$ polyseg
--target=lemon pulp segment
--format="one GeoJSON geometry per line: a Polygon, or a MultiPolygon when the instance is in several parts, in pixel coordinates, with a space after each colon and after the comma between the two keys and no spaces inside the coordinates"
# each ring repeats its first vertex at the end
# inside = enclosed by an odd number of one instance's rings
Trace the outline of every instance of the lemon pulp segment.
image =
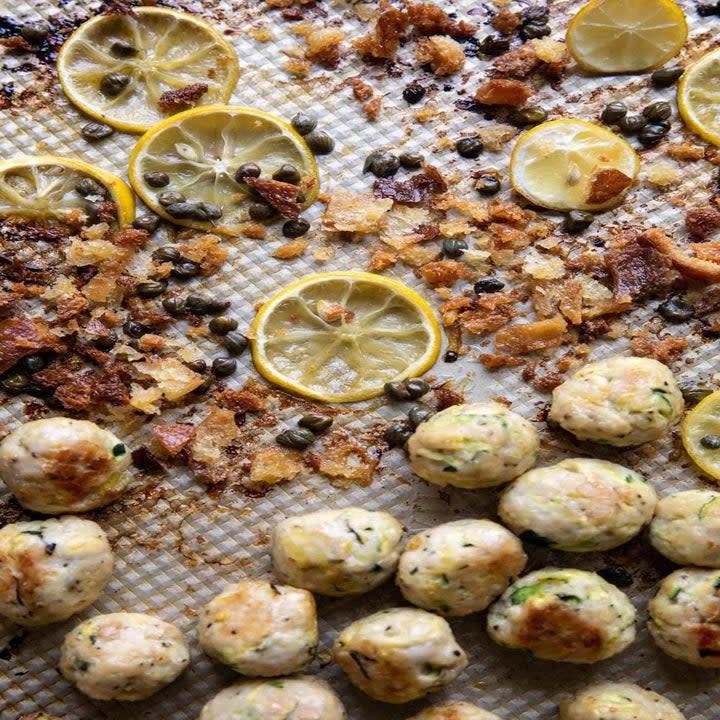
{"type": "Polygon", "coordinates": [[[64,222],[79,211],[87,212],[88,203],[108,201],[116,202],[118,223],[122,226],[131,223],[134,217],[134,202],[131,190],[120,178],[81,161],[53,156],[38,156],[14,158],[0,162],[0,217],[20,217],[28,220],[57,221],[64,222]],[[76,190],[77,183],[84,178],[92,178],[104,188],[103,195],[85,197],[76,190]]]}
{"type": "Polygon", "coordinates": [[[678,87],[678,105],[680,113],[686,123],[690,128],[704,139],[720,147],[720,48],[706,54],[696,63],[686,70],[678,87]]]}
{"type": "Polygon", "coordinates": [[[686,41],[688,33],[687,24],[683,11],[671,0],[592,0],[577,13],[569,25],[566,39],[569,51],[580,65],[589,70],[609,74],[641,71],[660,66],[678,53],[686,41]]]}
{"type": "Polygon", "coordinates": [[[314,157],[302,137],[279,117],[251,108],[224,106],[211,106],[190,110],[167,119],[150,130],[139,140],[131,156],[129,172],[131,183],[144,202],[162,217],[178,224],[201,229],[214,229],[234,235],[248,218],[247,207],[255,198],[246,185],[235,180],[235,174],[240,165],[251,162],[259,165],[262,171],[261,179],[269,178],[284,164],[292,165],[313,183],[306,193],[305,206],[311,204],[317,196],[319,180],[314,157]],[[190,202],[205,202],[222,207],[223,215],[214,225],[206,221],[172,218],[157,199],[165,191],[181,192],[190,202]],[[147,172],[163,172],[171,179],[167,186],[153,189],[143,178],[147,172]]]}
{"type": "Polygon", "coordinates": [[[253,360],[258,371],[267,379],[292,392],[328,402],[349,402],[362,400],[382,394],[384,383],[422,374],[435,362],[440,348],[440,332],[432,310],[417,293],[397,281],[363,272],[317,274],[303,279],[276,293],[259,311],[252,328],[253,360]]]}
{"type": "Polygon", "coordinates": [[[639,169],[639,157],[627,142],[610,131],[595,124],[577,120],[562,119],[544,123],[523,134],[517,142],[511,156],[510,171],[513,188],[532,202],[543,207],[560,210],[601,210],[619,203],[627,190],[620,191],[617,195],[600,202],[591,202],[593,181],[601,171],[616,170],[634,182],[639,169]]]}
{"type": "Polygon", "coordinates": [[[715,436],[720,438],[720,391],[715,391],[701,401],[686,417],[682,426],[682,441],[686,451],[695,464],[705,473],[715,479],[720,480],[720,450],[704,446],[701,441],[705,436],[715,436]]]}
{"type": "Polygon", "coordinates": [[[57,62],[59,80],[67,97],[87,114],[118,129],[130,132],[142,132],[169,115],[157,105],[162,93],[181,89],[196,83],[206,83],[207,91],[196,101],[202,105],[227,102],[237,81],[238,61],[232,46],[205,21],[188,14],[165,8],[141,7],[133,9],[133,14],[100,15],[81,25],[63,44],[57,62]],[[101,89],[102,79],[110,73],[119,73],[130,78],[126,87],[116,94],[109,95],[101,89]]]}

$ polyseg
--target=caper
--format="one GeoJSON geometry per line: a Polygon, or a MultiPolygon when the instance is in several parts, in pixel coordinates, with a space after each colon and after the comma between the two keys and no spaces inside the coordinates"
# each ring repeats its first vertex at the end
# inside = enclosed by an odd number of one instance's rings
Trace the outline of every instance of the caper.
{"type": "Polygon", "coordinates": [[[615,101],[617,102],[612,102],[605,106],[601,114],[601,120],[607,124],[615,124],[627,115],[627,108],[624,103],[615,101]]]}
{"type": "Polygon", "coordinates": [[[685,322],[693,318],[695,314],[694,307],[688,301],[683,298],[675,297],[668,300],[660,304],[657,308],[658,313],[666,320],[670,322],[677,323],[685,322]]]}
{"type": "Polygon", "coordinates": [[[547,24],[543,22],[534,20],[526,23],[520,30],[520,35],[524,40],[541,38],[550,34],[551,30],[547,24]]]}
{"type": "Polygon", "coordinates": [[[292,238],[296,238],[306,234],[310,227],[310,223],[301,217],[296,220],[289,220],[284,223],[282,227],[282,233],[285,237],[292,238]]]}
{"type": "Polygon", "coordinates": [[[113,128],[105,124],[96,122],[89,122],[82,126],[80,133],[84,139],[90,141],[98,141],[106,138],[114,134],[113,128]]]}
{"type": "Polygon", "coordinates": [[[268,220],[275,216],[276,210],[268,204],[263,202],[253,202],[248,207],[248,214],[250,218],[257,221],[268,220]]]}
{"type": "Polygon", "coordinates": [[[648,124],[647,120],[644,116],[636,115],[631,116],[627,115],[619,120],[618,124],[623,134],[630,135],[635,134],[648,124]]]}
{"type": "Polygon", "coordinates": [[[223,213],[223,209],[218,205],[210,203],[202,202],[197,205],[205,215],[208,220],[216,220],[222,217],[223,213]]]}
{"type": "Polygon", "coordinates": [[[217,219],[222,216],[222,209],[217,205],[201,202],[202,203],[184,202],[179,202],[166,206],[166,212],[176,219],[191,219],[203,221],[217,219]]]}
{"type": "Polygon", "coordinates": [[[196,315],[203,315],[208,313],[209,307],[209,300],[203,296],[195,294],[189,294],[186,299],[185,308],[187,311],[196,315]]]}
{"type": "Polygon", "coordinates": [[[382,150],[372,152],[366,157],[363,168],[363,173],[369,172],[379,178],[385,178],[394,176],[400,167],[400,161],[396,156],[387,151],[382,150]]]}
{"type": "Polygon", "coordinates": [[[90,202],[85,204],[85,210],[89,223],[95,223],[100,221],[100,215],[102,211],[103,216],[102,221],[106,223],[108,214],[109,215],[117,218],[117,207],[112,205],[108,206],[103,203],[94,202],[90,202]]]}
{"type": "Polygon", "coordinates": [[[663,125],[657,124],[650,124],[641,129],[641,130],[638,134],[638,139],[641,144],[646,147],[650,147],[659,143],[667,134],[670,128],[663,125]]]}
{"type": "Polygon", "coordinates": [[[138,54],[138,50],[130,44],[124,41],[116,41],[111,44],[110,51],[113,56],[124,58],[133,57],[138,54]]]}
{"type": "Polygon", "coordinates": [[[168,174],[157,171],[147,172],[143,174],[143,179],[150,187],[157,188],[164,187],[168,185],[170,181],[168,174]]]}
{"type": "Polygon", "coordinates": [[[48,25],[44,23],[24,23],[19,28],[20,35],[28,42],[35,45],[40,43],[48,36],[50,29],[48,25]]]}
{"type": "Polygon", "coordinates": [[[291,120],[291,124],[298,134],[305,136],[314,130],[317,125],[317,121],[314,117],[301,113],[297,113],[291,120]]]}
{"type": "Polygon", "coordinates": [[[720,435],[705,435],[700,439],[700,443],[704,448],[709,449],[715,450],[720,449],[720,435]]]}
{"type": "Polygon", "coordinates": [[[176,264],[172,271],[172,275],[180,279],[187,279],[198,276],[201,271],[201,266],[196,262],[189,260],[184,260],[176,264]]]}
{"type": "Polygon", "coordinates": [[[628,587],[632,585],[634,581],[632,574],[620,566],[610,565],[597,571],[598,575],[608,582],[620,588],[628,587]]]}
{"type": "Polygon", "coordinates": [[[588,228],[594,221],[595,217],[592,213],[576,210],[572,210],[566,214],[563,224],[563,231],[570,233],[579,233],[588,228]]]}
{"type": "Polygon", "coordinates": [[[207,369],[207,364],[205,360],[201,359],[197,359],[192,361],[186,362],[185,365],[192,371],[200,374],[205,372],[207,369]]]}
{"type": "Polygon", "coordinates": [[[209,328],[212,333],[219,335],[225,335],[229,332],[237,329],[238,325],[238,320],[224,316],[219,316],[212,319],[209,324],[209,328]]]}
{"type": "Polygon", "coordinates": [[[184,298],[178,295],[163,298],[162,305],[165,310],[172,315],[177,315],[183,313],[185,310],[185,306],[186,302],[184,298]]]}
{"type": "Polygon", "coordinates": [[[288,164],[283,164],[278,170],[273,173],[272,179],[277,181],[295,185],[299,184],[302,178],[301,174],[295,166],[288,164]]]}
{"type": "Polygon", "coordinates": [[[289,429],[279,433],[276,437],[276,442],[280,445],[293,449],[302,450],[308,447],[314,442],[316,438],[313,432],[303,427],[298,429],[289,429]]]}
{"type": "Polygon", "coordinates": [[[222,377],[226,377],[234,373],[237,367],[237,362],[231,358],[223,358],[219,357],[214,359],[212,363],[212,372],[217,376],[222,377]]]}
{"type": "Polygon", "coordinates": [[[484,146],[479,137],[465,137],[467,138],[462,138],[456,142],[455,147],[456,151],[461,157],[469,159],[475,159],[482,153],[484,146]]]}
{"type": "Polygon", "coordinates": [[[429,384],[421,378],[412,378],[405,381],[405,385],[410,399],[417,399],[428,393],[430,389],[429,384]]]}
{"type": "Polygon", "coordinates": [[[207,314],[215,314],[220,313],[226,310],[230,307],[231,303],[229,300],[220,300],[212,298],[206,298],[206,302],[207,314]]]}
{"type": "Polygon", "coordinates": [[[239,166],[235,174],[235,180],[239,183],[244,182],[244,179],[248,177],[253,178],[258,178],[261,174],[261,169],[256,163],[245,163],[239,166]]]}
{"type": "Polygon", "coordinates": [[[478,295],[483,294],[489,294],[501,291],[505,287],[505,283],[495,278],[488,278],[476,281],[473,287],[474,293],[478,295]]]}
{"type": "Polygon", "coordinates": [[[664,121],[670,118],[672,114],[672,108],[669,102],[663,101],[658,101],[646,106],[643,110],[643,116],[647,118],[650,122],[659,122],[664,121]]]}
{"type": "Polygon", "coordinates": [[[106,189],[99,183],[93,179],[88,177],[79,179],[75,186],[75,191],[80,195],[85,198],[91,197],[104,198],[106,197],[106,189]]]}
{"type": "Polygon", "coordinates": [[[300,191],[296,196],[296,202],[301,205],[302,205],[306,202],[307,198],[304,192],[300,191]]]}
{"type": "Polygon", "coordinates": [[[224,336],[222,343],[223,347],[232,355],[238,355],[245,351],[248,345],[248,340],[241,332],[231,331],[224,336]]]}
{"type": "Polygon", "coordinates": [[[456,258],[461,257],[468,248],[468,245],[466,241],[461,239],[445,238],[442,245],[444,255],[449,258],[456,258]]]}
{"type": "Polygon", "coordinates": [[[673,85],[682,75],[684,71],[683,68],[677,67],[672,68],[664,68],[656,71],[651,74],[651,81],[653,85],[658,88],[664,88],[673,85]]]}
{"type": "Polygon", "coordinates": [[[319,434],[329,429],[333,423],[333,419],[334,418],[315,413],[309,413],[302,416],[298,421],[298,425],[311,431],[316,434],[319,434]]]}
{"type": "Polygon", "coordinates": [[[445,353],[443,360],[447,363],[455,363],[458,359],[458,353],[454,351],[450,350],[445,353]]]}
{"type": "Polygon", "coordinates": [[[118,340],[117,334],[113,331],[108,331],[108,333],[96,337],[92,340],[92,344],[99,349],[106,351],[112,349],[118,340]]]}
{"type": "Polygon", "coordinates": [[[323,131],[314,130],[305,136],[305,140],[308,145],[314,154],[319,155],[325,155],[333,152],[335,145],[335,141],[331,138],[329,134],[323,131]]]}
{"type": "Polygon", "coordinates": [[[180,203],[184,203],[186,200],[185,196],[181,193],[173,191],[165,191],[161,193],[160,192],[157,198],[159,203],[165,207],[175,204],[180,203]]]}
{"type": "Polygon", "coordinates": [[[383,437],[386,443],[391,447],[404,447],[414,432],[406,425],[402,423],[396,423],[387,427],[383,433],[383,437]]]}
{"type": "Polygon", "coordinates": [[[549,15],[547,6],[542,4],[532,5],[523,10],[521,15],[523,23],[534,21],[543,23],[547,23],[549,20],[549,15]]]}
{"type": "Polygon", "coordinates": [[[22,359],[20,363],[23,369],[31,373],[37,372],[43,369],[47,364],[45,359],[40,355],[29,355],[22,359]]]}
{"type": "Polygon", "coordinates": [[[26,373],[18,371],[14,371],[3,377],[0,383],[5,390],[12,392],[19,392],[27,388],[30,383],[30,379],[26,373]]]}
{"type": "Polygon", "coordinates": [[[421,167],[425,159],[421,153],[415,152],[406,152],[399,155],[398,158],[401,166],[406,169],[417,169],[421,167]]]}
{"type": "Polygon", "coordinates": [[[498,56],[507,52],[510,47],[510,40],[506,38],[502,38],[490,35],[482,39],[477,46],[480,53],[491,56],[498,56]]]}
{"type": "Polygon", "coordinates": [[[384,393],[393,399],[404,400],[410,399],[410,394],[404,382],[402,381],[393,381],[385,383],[384,388],[384,393]]]}
{"type": "Polygon", "coordinates": [[[194,394],[203,394],[207,393],[212,386],[214,381],[213,375],[208,375],[202,383],[191,392],[194,394]]]}
{"type": "Polygon", "coordinates": [[[157,229],[159,222],[159,217],[153,214],[148,213],[138,216],[133,222],[133,227],[137,229],[145,230],[146,232],[151,233],[157,229]]]}
{"type": "Polygon", "coordinates": [[[143,297],[155,297],[164,293],[167,289],[167,282],[163,281],[145,281],[137,284],[135,288],[137,294],[143,297]]]}
{"type": "Polygon", "coordinates": [[[112,72],[102,76],[100,83],[100,89],[103,94],[110,97],[114,97],[118,95],[127,87],[130,82],[130,77],[124,73],[112,72]]]}
{"type": "Polygon", "coordinates": [[[151,256],[153,260],[164,262],[178,263],[184,258],[175,247],[168,245],[164,245],[154,251],[151,256]]]}
{"type": "Polygon", "coordinates": [[[548,116],[546,111],[542,108],[537,106],[530,106],[522,108],[514,109],[508,114],[508,122],[517,126],[523,126],[536,125],[545,122],[548,116]]]}
{"type": "Polygon", "coordinates": [[[137,339],[146,334],[149,330],[146,326],[139,322],[134,320],[128,320],[123,326],[123,332],[129,337],[137,339]]]}
{"type": "Polygon", "coordinates": [[[494,175],[488,174],[484,174],[479,177],[475,185],[475,188],[480,194],[488,196],[496,194],[500,190],[501,186],[500,180],[494,175]]]}
{"type": "Polygon", "coordinates": [[[689,386],[685,385],[681,385],[681,389],[684,400],[687,405],[696,405],[706,397],[714,392],[715,388],[704,386],[699,386],[695,385],[689,386]]]}
{"type": "Polygon", "coordinates": [[[434,414],[432,410],[425,406],[419,405],[412,408],[408,413],[409,421],[413,428],[417,428],[421,423],[425,422],[434,414]]]}
{"type": "Polygon", "coordinates": [[[417,82],[411,82],[403,91],[402,96],[408,104],[416,104],[425,96],[426,92],[425,88],[417,82]]]}

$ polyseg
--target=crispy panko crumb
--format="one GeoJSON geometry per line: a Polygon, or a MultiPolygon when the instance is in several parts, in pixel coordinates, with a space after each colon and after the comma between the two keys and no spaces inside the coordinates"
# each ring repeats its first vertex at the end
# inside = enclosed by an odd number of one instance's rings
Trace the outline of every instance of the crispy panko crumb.
{"type": "Polygon", "coordinates": [[[314,29],[304,35],[307,43],[308,47],[305,53],[305,59],[318,63],[328,68],[334,68],[337,64],[341,54],[342,48],[341,44],[345,36],[344,30],[336,28],[324,28],[320,29],[314,29]]]}
{"type": "Polygon", "coordinates": [[[617,197],[633,184],[633,179],[614,168],[605,168],[595,171],[591,177],[591,184],[589,193],[586,201],[591,204],[599,204],[607,202],[617,197]]]}
{"type": "Polygon", "coordinates": [[[431,286],[451,286],[459,280],[468,280],[474,278],[475,274],[463,263],[451,260],[439,260],[441,261],[430,262],[417,270],[416,275],[424,280],[431,286]]]}
{"type": "Polygon", "coordinates": [[[401,249],[398,253],[398,259],[402,262],[412,267],[420,267],[432,261],[438,255],[435,248],[415,245],[401,249]]]}
{"type": "Polygon", "coordinates": [[[358,100],[363,102],[373,97],[374,93],[373,87],[358,77],[348,79],[348,83],[351,87],[353,92],[353,96],[358,100]]]}
{"type": "Polygon", "coordinates": [[[58,338],[51,332],[48,324],[45,320],[22,315],[0,320],[0,372],[4,372],[12,367],[21,359],[36,352],[46,350],[61,352],[63,347],[58,338]]]}
{"type": "Polygon", "coordinates": [[[155,438],[158,443],[169,456],[176,456],[189,444],[195,433],[195,426],[187,424],[157,424],[152,426],[152,431],[155,438]]]}
{"type": "Polygon", "coordinates": [[[630,342],[630,348],[634,355],[645,357],[650,357],[668,365],[678,360],[689,345],[688,341],[684,338],[676,337],[670,334],[665,334],[658,336],[653,336],[646,330],[641,330],[633,333],[634,336],[630,342]]]}
{"type": "Polygon", "coordinates": [[[307,459],[310,465],[318,472],[330,478],[333,483],[340,487],[349,487],[352,483],[365,487],[370,485],[378,461],[358,440],[344,432],[340,431],[327,436],[325,445],[320,451],[309,454],[307,459]]]}
{"type": "Polygon", "coordinates": [[[379,117],[382,106],[382,97],[376,97],[362,104],[362,109],[369,121],[375,121],[379,117]]]}
{"type": "Polygon", "coordinates": [[[381,248],[376,247],[371,250],[368,268],[369,272],[381,272],[396,264],[397,260],[396,255],[381,248]]]}
{"type": "Polygon", "coordinates": [[[540,60],[545,63],[562,63],[567,61],[568,55],[565,44],[548,38],[540,38],[536,39],[531,39],[528,44],[540,60]]]}
{"type": "Polygon", "coordinates": [[[188,109],[195,106],[202,96],[208,91],[209,87],[206,83],[192,83],[179,89],[165,91],[158,97],[158,107],[164,112],[176,112],[180,110],[188,109]]]}
{"type": "Polygon", "coordinates": [[[493,66],[498,73],[509,76],[516,79],[524,79],[540,66],[542,62],[533,48],[527,44],[516,49],[503,54],[495,60],[493,66]]]}
{"type": "Polygon", "coordinates": [[[321,299],[316,302],[316,314],[323,320],[328,323],[337,322],[341,320],[349,324],[354,318],[354,314],[340,304],[321,299]]]}
{"type": "Polygon", "coordinates": [[[295,58],[289,58],[283,65],[283,69],[290,74],[298,78],[305,78],[311,73],[311,66],[308,61],[295,58]]]}
{"type": "Polygon", "coordinates": [[[672,159],[679,160],[686,160],[693,161],[701,159],[704,157],[705,153],[703,146],[690,144],[691,143],[685,143],[668,144],[667,149],[667,153],[672,159]]]}
{"type": "Polygon", "coordinates": [[[238,429],[235,423],[235,415],[233,411],[214,406],[212,406],[208,415],[195,427],[195,434],[190,447],[190,454],[193,461],[205,465],[210,465],[220,459],[223,450],[231,444],[238,434],[238,429]]]}
{"type": "Polygon", "coordinates": [[[491,152],[502,152],[507,144],[516,137],[519,131],[517,128],[509,125],[496,125],[478,129],[478,134],[484,146],[484,149],[491,152]]]}
{"type": "Polygon", "coordinates": [[[130,399],[130,405],[136,409],[147,414],[158,414],[160,410],[157,404],[160,400],[165,399],[172,401],[177,400],[191,392],[202,384],[204,380],[203,376],[190,370],[186,365],[175,358],[151,359],[135,364],[134,368],[142,374],[151,377],[156,384],[148,388],[133,384],[130,399]]]}
{"type": "Polygon", "coordinates": [[[495,15],[491,22],[491,26],[503,34],[512,34],[521,24],[521,19],[517,14],[509,10],[505,9],[495,15]]]}
{"type": "Polygon", "coordinates": [[[676,163],[663,162],[661,161],[651,164],[646,170],[645,176],[648,182],[659,187],[666,187],[676,182],[680,179],[680,170],[676,163]]]}
{"type": "Polygon", "coordinates": [[[376,59],[393,59],[398,50],[402,33],[407,27],[409,22],[408,13],[392,6],[385,0],[381,0],[379,8],[380,12],[367,35],[355,40],[353,44],[360,54],[369,56],[376,59]]]}
{"type": "Polygon", "coordinates": [[[272,257],[279,259],[290,259],[298,257],[304,254],[309,245],[308,241],[302,238],[296,238],[276,248],[271,254],[272,257]]]}
{"type": "Polygon", "coordinates": [[[155,352],[165,347],[166,343],[165,338],[159,335],[150,333],[147,333],[138,340],[138,349],[144,353],[155,352]]]}
{"type": "Polygon", "coordinates": [[[299,475],[303,469],[302,454],[298,451],[293,449],[280,447],[274,447],[261,450],[251,455],[250,459],[251,463],[250,467],[249,482],[255,486],[267,486],[274,485],[280,482],[293,479],[299,475]]]}
{"type": "Polygon", "coordinates": [[[689,233],[693,238],[699,239],[703,239],[720,227],[720,210],[707,205],[706,207],[694,208],[687,211],[686,216],[686,226],[689,233]]]}
{"type": "Polygon", "coordinates": [[[414,113],[414,120],[420,124],[423,124],[437,117],[442,114],[435,103],[430,101],[426,103],[414,113]]]}
{"type": "Polygon", "coordinates": [[[491,79],[481,84],[474,96],[479,103],[487,105],[498,105],[519,106],[526,102],[528,98],[532,95],[531,89],[523,82],[519,80],[497,79],[491,79]]]}
{"type": "Polygon", "coordinates": [[[264,239],[267,234],[267,228],[264,224],[251,222],[244,224],[241,231],[243,236],[252,239],[264,239]]]}
{"type": "Polygon", "coordinates": [[[427,208],[401,205],[395,205],[385,216],[379,238],[382,242],[396,249],[401,249],[416,244],[425,240],[431,239],[423,229],[431,223],[432,218],[427,208]]]}
{"type": "Polygon", "coordinates": [[[335,248],[330,245],[323,245],[325,246],[314,247],[312,251],[313,258],[318,262],[324,263],[330,260],[334,256],[335,252],[335,248]]]}
{"type": "Polygon", "coordinates": [[[422,63],[429,63],[435,76],[440,77],[451,75],[461,70],[465,63],[465,56],[462,46],[457,42],[448,37],[436,35],[419,40],[415,53],[417,60],[422,63]]]}
{"type": "Polygon", "coordinates": [[[478,359],[482,364],[486,370],[491,371],[506,367],[512,367],[524,365],[527,361],[521,358],[511,356],[495,354],[484,353],[479,355],[478,354],[478,359]]]}
{"type": "Polygon", "coordinates": [[[499,330],[495,336],[496,348],[499,353],[508,353],[514,355],[519,355],[537,352],[547,349],[557,347],[562,344],[567,328],[567,324],[564,318],[559,315],[554,318],[534,322],[515,325],[499,330]]]}
{"type": "Polygon", "coordinates": [[[669,258],[677,270],[685,276],[694,279],[712,283],[720,282],[720,264],[686,254],[675,245],[671,237],[667,235],[665,231],[659,228],[650,228],[641,236],[643,241],[653,246],[669,258]]]}
{"type": "Polygon", "coordinates": [[[537,280],[557,280],[565,275],[565,266],[562,258],[544,253],[540,253],[532,247],[523,259],[523,272],[528,275],[537,280]]]}
{"type": "Polygon", "coordinates": [[[201,266],[201,275],[208,276],[213,274],[222,267],[223,262],[227,259],[229,252],[219,237],[211,234],[205,234],[194,238],[189,242],[179,246],[178,251],[185,257],[197,263],[201,266]]]}
{"type": "Polygon", "coordinates": [[[457,22],[452,20],[446,11],[430,2],[408,4],[408,13],[409,21],[420,35],[450,35],[456,37],[471,37],[477,30],[476,26],[464,21],[457,22]]]}
{"type": "Polygon", "coordinates": [[[346,191],[339,191],[330,196],[326,210],[322,217],[323,229],[336,232],[356,232],[365,234],[379,232],[385,214],[392,208],[393,202],[389,199],[376,199],[371,193],[363,193],[359,194],[346,191]]]}

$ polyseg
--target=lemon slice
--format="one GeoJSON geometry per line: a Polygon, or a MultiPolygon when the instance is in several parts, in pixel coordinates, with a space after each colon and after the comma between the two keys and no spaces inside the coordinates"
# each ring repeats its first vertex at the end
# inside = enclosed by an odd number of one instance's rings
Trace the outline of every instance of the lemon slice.
{"type": "Polygon", "coordinates": [[[715,391],[702,400],[686,417],[683,423],[681,435],[683,444],[688,455],[701,470],[712,478],[720,480],[720,391],[715,391]]]}
{"type": "Polygon", "coordinates": [[[612,74],[643,71],[660,66],[676,55],[686,42],[689,33],[684,12],[672,0],[593,0],[580,9],[570,23],[566,38],[568,49],[574,58],[584,69],[605,74],[612,74]]]}
{"type": "Polygon", "coordinates": [[[130,14],[100,15],[80,25],[63,44],[57,59],[58,78],[67,97],[85,113],[119,130],[141,133],[168,116],[158,103],[163,93],[178,90],[199,83],[207,85],[207,91],[195,99],[195,104],[227,103],[238,78],[238,59],[232,46],[206,22],[189,14],[159,7],[138,7],[130,14]]]}
{"type": "Polygon", "coordinates": [[[689,128],[706,140],[720,147],[720,48],[706,54],[697,62],[685,71],[678,87],[678,108],[683,119],[689,128]]]}
{"type": "Polygon", "coordinates": [[[434,364],[440,348],[440,329],[431,308],[417,293],[397,281],[365,272],[318,273],[297,281],[276,294],[261,307],[252,325],[251,337],[253,360],[258,371],[268,380],[294,393],[326,402],[350,402],[363,400],[382,394],[384,383],[421,375],[434,364]]]}
{"type": "Polygon", "coordinates": [[[562,119],[544,123],[522,134],[512,151],[510,166],[511,181],[514,189],[535,204],[547,208],[564,211],[576,209],[580,210],[599,211],[618,204],[635,181],[639,170],[639,158],[631,146],[623,139],[599,125],[579,120],[562,119]]]}
{"type": "Polygon", "coordinates": [[[138,142],[131,155],[129,171],[130,181],[138,194],[148,206],[163,218],[181,225],[205,230],[210,229],[236,235],[248,217],[247,207],[255,198],[246,185],[235,180],[235,173],[241,164],[254,163],[261,167],[261,179],[268,179],[284,164],[292,165],[313,184],[306,192],[304,206],[311,204],[317,196],[319,180],[313,154],[301,136],[279,117],[252,108],[223,106],[213,106],[193,109],[167,119],[151,129],[138,142]],[[173,217],[159,202],[160,193],[169,191],[181,193],[191,203],[206,202],[222,209],[222,216],[213,222],[173,217]],[[144,176],[152,171],[168,174],[170,182],[161,188],[150,187],[144,176]]]}
{"type": "Polygon", "coordinates": [[[87,216],[90,203],[114,202],[117,207],[117,223],[121,226],[129,224],[134,220],[134,202],[131,190],[121,179],[110,173],[80,161],[48,155],[44,156],[14,158],[0,162],[0,217],[17,217],[30,220],[69,222],[76,225],[80,211],[87,216]],[[88,178],[102,186],[102,191],[97,194],[78,191],[78,182],[88,178]]]}

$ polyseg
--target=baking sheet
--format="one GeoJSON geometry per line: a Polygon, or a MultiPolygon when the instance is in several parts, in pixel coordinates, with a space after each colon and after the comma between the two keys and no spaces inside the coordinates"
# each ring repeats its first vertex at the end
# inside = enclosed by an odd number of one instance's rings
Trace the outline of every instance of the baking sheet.
{"type": "MultiPolygon", "coordinates": [[[[244,576],[270,577],[267,536],[279,518],[319,509],[357,505],[397,515],[411,533],[454,518],[494,516],[496,492],[439,489],[413,478],[400,451],[386,452],[370,487],[341,489],[313,474],[277,486],[262,498],[249,497],[233,487],[212,495],[188,473],[175,467],[161,479],[137,476],[129,492],[114,505],[91,514],[107,530],[117,555],[116,571],[106,591],[93,607],[66,622],[19,636],[16,627],[0,621],[0,717],[5,720],[37,709],[74,719],[196,718],[203,703],[238,676],[208,660],[198,648],[194,631],[196,611],[227,583],[244,576]],[[182,627],[192,645],[192,665],[177,682],[142,703],[97,702],[74,690],[56,671],[62,637],[78,622],[96,612],[148,611],[182,627]]],[[[445,174],[462,177],[469,165],[456,155],[448,140],[494,121],[456,108],[453,102],[471,95],[488,63],[470,57],[458,78],[435,79],[418,68],[408,43],[395,65],[401,77],[388,77],[384,69],[365,66],[347,52],[336,72],[314,67],[310,78],[296,81],[281,68],[299,41],[291,23],[284,22],[260,0],[186,1],[171,4],[202,15],[226,30],[240,57],[242,73],[230,103],[254,106],[289,118],[297,111],[312,111],[338,142],[335,154],[319,159],[324,193],[340,189],[368,190],[370,183],[361,173],[363,159],[371,149],[422,149],[445,174]],[[402,100],[402,89],[415,77],[435,86],[425,102],[435,102],[441,114],[426,124],[413,123],[414,110],[402,100]],[[359,75],[384,96],[380,119],[370,124],[342,80],[359,75]],[[249,31],[267,27],[273,36],[269,42],[256,41],[249,31]]],[[[323,650],[311,670],[329,679],[356,720],[407,718],[431,702],[466,699],[493,711],[506,720],[551,720],[560,696],[595,680],[628,680],[669,695],[691,720],[712,717],[720,701],[716,672],[675,662],[654,648],[644,627],[646,603],[657,580],[673,569],[642,538],[612,552],[581,555],[531,549],[528,571],[550,564],[596,569],[619,564],[634,573],[634,584],[627,591],[639,611],[638,640],[621,655],[589,667],[544,662],[494,645],[484,631],[485,613],[450,621],[471,662],[466,671],[447,690],[401,708],[373,702],[348,683],[327,652],[338,630],[362,614],[404,603],[392,584],[365,596],[334,599],[317,597],[323,650]]],[[[46,152],[80,158],[126,177],[126,160],[137,136],[118,133],[98,145],[85,142],[78,132],[84,120],[56,89],[18,112],[0,111],[0,157],[46,152]]],[[[366,268],[369,244],[334,243],[335,257],[321,264],[309,254],[289,262],[269,257],[282,239],[228,241],[232,256],[212,282],[213,292],[231,299],[242,329],[252,320],[254,304],[297,277],[324,270],[366,268]]],[[[543,438],[542,465],[589,450],[569,447],[547,431],[541,418],[548,399],[519,380],[517,368],[488,375],[473,358],[488,343],[476,342],[467,356],[452,366],[439,361],[432,374],[439,380],[456,379],[470,401],[505,396],[522,415],[536,421],[543,438]]],[[[650,98],[674,100],[674,89],[651,91],[646,76],[591,79],[571,72],[555,91],[545,84],[534,100],[555,117],[597,118],[598,109],[612,99],[640,106],[650,98]]],[[[628,204],[608,214],[584,238],[606,237],[627,223],[664,226],[682,236],[683,215],[670,201],[708,195],[715,169],[706,161],[683,165],[683,183],[664,195],[642,183],[632,191],[628,204]]],[[[643,472],[661,493],[704,484],[679,449],[677,436],[637,450],[601,454],[643,472]]],[[[87,14],[93,4],[60,0],[0,0],[0,12],[24,20],[87,14]]],[[[681,380],[713,380],[716,345],[692,340],[692,346],[676,369],[681,380]]],[[[680,63],[707,50],[720,27],[719,18],[698,18],[692,2],[681,0],[691,25],[691,37],[680,63]]],[[[356,430],[402,414],[403,406],[371,401],[339,416],[336,423],[356,430]]],[[[329,22],[338,18],[353,37],[365,31],[356,18],[374,9],[374,3],[324,2],[329,22]]],[[[1,58],[0,85],[13,81],[16,91],[37,82],[40,73],[16,68],[23,60],[1,58]]],[[[480,25],[487,23],[493,4],[464,0],[443,6],[480,25]]],[[[568,18],[583,4],[572,0],[552,2],[552,39],[562,39],[568,18]]],[[[0,409],[0,420],[10,429],[23,420],[23,400],[0,409]]],[[[592,359],[627,350],[626,339],[593,343],[592,359]]],[[[388,272],[432,297],[433,293],[417,281],[410,268],[398,266],[388,272]]],[[[247,354],[228,386],[238,387],[255,374],[247,354]]],[[[481,159],[506,174],[507,155],[486,153],[481,159]]],[[[293,407],[276,409],[280,422],[300,412],[293,407]]],[[[6,496],[0,493],[4,519],[14,517],[6,496]]],[[[257,444],[272,444],[273,428],[264,430],[257,444]]],[[[129,442],[147,442],[147,424],[129,442]]],[[[648,312],[637,311],[630,321],[644,323],[648,312]]],[[[661,151],[643,152],[646,167],[661,151]]],[[[314,247],[323,240],[314,229],[309,237],[314,247]]],[[[322,210],[318,203],[307,215],[315,219],[322,210]]],[[[680,122],[675,120],[673,134],[680,138],[680,122]]]]}

